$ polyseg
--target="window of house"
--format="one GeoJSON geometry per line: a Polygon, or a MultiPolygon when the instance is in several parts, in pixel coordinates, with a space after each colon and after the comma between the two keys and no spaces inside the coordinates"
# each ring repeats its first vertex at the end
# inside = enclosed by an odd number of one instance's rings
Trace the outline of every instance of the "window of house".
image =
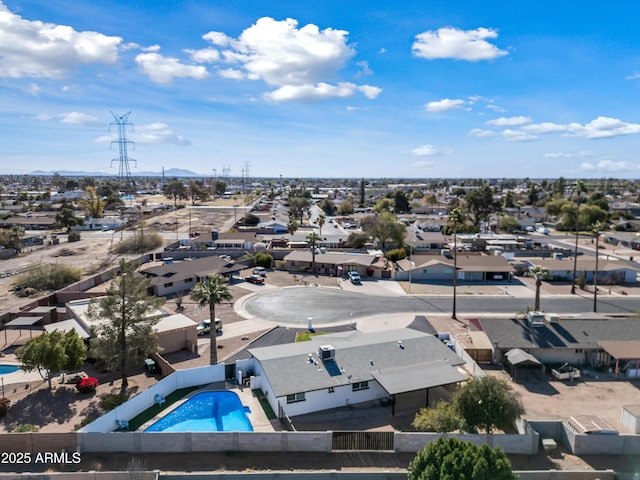
{"type": "Polygon", "coordinates": [[[173,286],[173,282],[169,282],[169,283],[164,284],[165,289],[166,288],[171,287],[173,286]]]}
{"type": "Polygon", "coordinates": [[[368,381],[364,381],[360,382],[357,382],[352,384],[352,391],[354,391],[365,390],[369,388],[368,381]]]}
{"type": "Polygon", "coordinates": [[[188,278],[184,280],[184,283],[191,283],[193,280],[193,278],[188,278]]]}
{"type": "Polygon", "coordinates": [[[305,394],[305,392],[298,393],[287,395],[287,402],[288,404],[302,401],[305,401],[305,394]]]}

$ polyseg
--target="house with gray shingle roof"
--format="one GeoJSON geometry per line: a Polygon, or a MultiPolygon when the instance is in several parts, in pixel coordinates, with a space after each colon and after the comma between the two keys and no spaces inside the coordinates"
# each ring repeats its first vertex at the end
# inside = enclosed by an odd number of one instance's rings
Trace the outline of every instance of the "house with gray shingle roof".
{"type": "MultiPolygon", "coordinates": [[[[384,271],[388,268],[388,263],[385,258],[375,254],[352,253],[342,252],[320,252],[315,254],[316,273],[335,276],[341,276],[350,271],[356,271],[363,277],[381,278],[384,271]]],[[[312,252],[307,249],[302,250],[295,250],[288,254],[283,259],[283,268],[292,271],[298,271],[311,269],[313,260],[312,252]]]]}
{"type": "Polygon", "coordinates": [[[232,263],[218,256],[210,256],[183,261],[167,263],[146,268],[140,272],[150,279],[149,288],[152,289],[155,296],[165,296],[180,292],[185,292],[191,290],[196,283],[206,278],[210,275],[219,274],[225,277],[230,277],[235,273],[247,267],[245,265],[232,263]]]}
{"type": "Polygon", "coordinates": [[[252,369],[254,378],[253,388],[261,388],[273,409],[281,419],[285,415],[289,417],[366,402],[380,402],[395,405],[403,400],[403,395],[418,391],[425,391],[428,402],[428,389],[463,382],[467,377],[461,367],[465,362],[446,346],[435,336],[407,328],[377,332],[349,331],[311,337],[311,341],[247,349],[252,358],[243,362],[244,370],[252,369]]]}
{"type": "Polygon", "coordinates": [[[592,313],[568,318],[557,318],[552,315],[547,315],[543,323],[530,324],[526,319],[510,319],[484,318],[477,321],[488,337],[494,349],[494,359],[501,362],[505,353],[511,349],[518,348],[530,354],[543,363],[548,364],[556,364],[569,363],[575,365],[584,365],[592,367],[606,367],[613,366],[616,360],[631,360],[640,359],[640,324],[637,318],[610,318],[592,313]],[[623,349],[620,342],[625,342],[623,349]]]}
{"type": "MultiPolygon", "coordinates": [[[[469,254],[464,252],[458,252],[456,261],[457,265],[457,277],[458,281],[477,282],[510,280],[515,270],[503,256],[469,254]]],[[[395,276],[396,280],[408,280],[410,271],[412,280],[425,282],[434,281],[438,282],[445,281],[452,281],[454,264],[454,259],[440,255],[431,256],[427,255],[412,255],[410,259],[406,258],[396,262],[398,267],[395,276]]]]}

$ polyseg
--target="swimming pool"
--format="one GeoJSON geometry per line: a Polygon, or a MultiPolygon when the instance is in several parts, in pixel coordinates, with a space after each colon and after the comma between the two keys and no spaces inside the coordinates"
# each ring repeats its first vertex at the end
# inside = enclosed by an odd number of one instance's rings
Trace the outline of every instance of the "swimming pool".
{"type": "Polygon", "coordinates": [[[248,408],[243,406],[237,394],[229,391],[210,391],[196,394],[184,403],[144,430],[150,432],[184,432],[188,431],[197,432],[234,431],[254,431],[247,415],[248,408]]]}
{"type": "Polygon", "coordinates": [[[20,370],[20,367],[16,365],[0,364],[0,375],[3,375],[16,372],[16,371],[20,370]]]}

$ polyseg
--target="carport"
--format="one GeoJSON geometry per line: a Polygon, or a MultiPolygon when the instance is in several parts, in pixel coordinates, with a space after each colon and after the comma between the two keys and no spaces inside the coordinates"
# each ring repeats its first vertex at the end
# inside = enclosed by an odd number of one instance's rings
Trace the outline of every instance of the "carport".
{"type": "Polygon", "coordinates": [[[518,372],[525,370],[527,381],[532,374],[536,379],[540,380],[544,379],[544,366],[537,358],[521,349],[517,348],[513,348],[505,353],[506,364],[513,380],[517,382],[518,372]]]}
{"type": "Polygon", "coordinates": [[[635,361],[635,371],[633,376],[637,378],[640,377],[640,341],[600,341],[598,343],[601,348],[615,360],[615,374],[617,377],[620,373],[620,360],[635,361]]]}
{"type": "Polygon", "coordinates": [[[372,376],[392,398],[392,416],[395,415],[397,396],[404,394],[425,390],[425,407],[429,405],[429,390],[436,387],[442,387],[464,381],[468,378],[450,365],[452,364],[443,361],[436,361],[434,362],[424,363],[389,369],[371,371],[372,376]]]}
{"type": "Polygon", "coordinates": [[[25,316],[21,317],[18,317],[8,322],[5,326],[5,346],[7,343],[7,330],[19,330],[19,338],[21,335],[22,330],[28,330],[31,338],[33,330],[42,330],[42,323],[43,317],[33,316],[25,316]]]}

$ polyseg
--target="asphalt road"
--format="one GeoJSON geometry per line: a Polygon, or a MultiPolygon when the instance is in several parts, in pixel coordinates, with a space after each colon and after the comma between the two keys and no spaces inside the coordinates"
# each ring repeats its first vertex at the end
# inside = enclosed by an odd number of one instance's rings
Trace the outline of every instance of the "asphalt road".
{"type": "MultiPolygon", "coordinates": [[[[450,313],[452,308],[452,296],[377,296],[320,287],[295,287],[268,291],[249,298],[244,305],[245,310],[256,317],[280,323],[286,323],[306,327],[308,317],[312,318],[315,325],[343,322],[373,315],[398,313],[435,314],[450,313]]],[[[499,314],[515,314],[526,310],[527,305],[531,303],[524,299],[501,295],[487,295],[479,296],[458,295],[457,300],[457,314],[466,315],[494,313],[499,314]]],[[[542,298],[544,311],[562,314],[572,314],[592,312],[593,298],[576,296],[542,298]]],[[[598,300],[598,312],[605,314],[625,314],[634,313],[640,310],[640,297],[617,297],[598,300]]]]}

